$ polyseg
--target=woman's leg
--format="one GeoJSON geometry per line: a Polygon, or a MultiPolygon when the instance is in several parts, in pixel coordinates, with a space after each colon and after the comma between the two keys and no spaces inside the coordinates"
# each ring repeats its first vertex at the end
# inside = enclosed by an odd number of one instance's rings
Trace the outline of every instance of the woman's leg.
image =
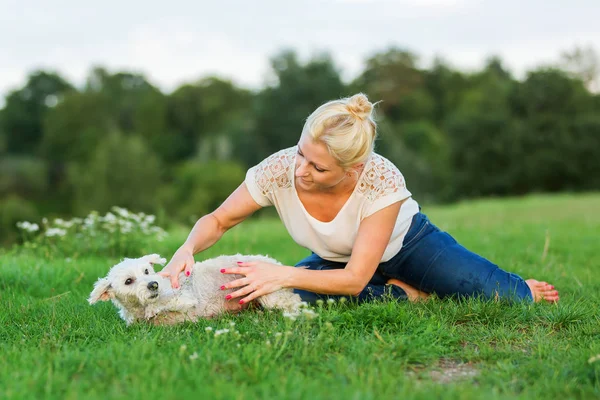
{"type": "MultiPolygon", "coordinates": [[[[359,302],[369,301],[382,298],[387,295],[400,300],[405,300],[409,298],[406,291],[402,287],[391,284],[387,284],[387,278],[377,272],[362,292],[356,297],[359,302]]],[[[343,269],[347,265],[344,263],[334,262],[323,259],[313,253],[308,257],[302,260],[295,265],[297,267],[306,267],[312,270],[343,269]]],[[[351,297],[340,295],[328,295],[320,294],[298,289],[294,289],[295,293],[299,294],[303,301],[313,303],[320,299],[322,300],[333,299],[338,300],[343,297],[351,297]]]]}
{"type": "Polygon", "coordinates": [[[526,282],[520,276],[505,271],[484,258],[468,250],[459,244],[448,234],[441,231],[430,222],[425,215],[418,213],[413,220],[413,224],[405,240],[406,244],[398,254],[389,261],[381,264],[379,270],[383,275],[398,279],[427,293],[436,293],[439,297],[454,296],[482,296],[489,299],[538,300],[543,297],[550,301],[558,301],[558,295],[551,285],[533,280],[526,282]]]}

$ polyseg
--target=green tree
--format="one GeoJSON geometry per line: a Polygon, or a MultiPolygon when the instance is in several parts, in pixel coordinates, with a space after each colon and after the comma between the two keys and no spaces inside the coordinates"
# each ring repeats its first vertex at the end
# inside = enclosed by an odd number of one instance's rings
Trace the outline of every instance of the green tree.
{"type": "Polygon", "coordinates": [[[248,132],[251,125],[251,108],[253,96],[249,91],[236,87],[232,82],[213,77],[208,77],[195,83],[182,86],[172,93],[168,99],[168,123],[170,128],[169,139],[164,136],[172,152],[164,158],[170,161],[175,161],[196,156],[203,160],[215,159],[227,159],[233,157],[236,146],[244,139],[243,135],[248,132]]]}
{"type": "Polygon", "coordinates": [[[15,154],[33,154],[37,152],[43,136],[43,119],[48,111],[60,103],[65,95],[74,90],[68,82],[55,72],[37,71],[30,74],[24,87],[9,93],[6,97],[6,101],[0,122],[0,132],[3,132],[6,151],[15,154]]]}
{"type": "Polygon", "coordinates": [[[516,83],[496,59],[491,59],[483,70],[469,78],[471,88],[465,91],[457,108],[446,120],[445,129],[448,135],[450,168],[452,172],[451,185],[454,197],[501,195],[509,194],[514,190],[516,174],[521,173],[514,165],[524,158],[522,145],[516,136],[521,133],[518,121],[514,121],[511,114],[511,94],[516,83]]]}
{"type": "Polygon", "coordinates": [[[305,120],[317,107],[329,100],[336,99],[348,94],[337,69],[329,55],[325,54],[316,56],[304,64],[299,61],[297,55],[292,51],[284,51],[271,59],[272,72],[275,83],[259,93],[256,99],[256,106],[254,110],[255,122],[252,135],[247,137],[245,149],[239,156],[246,164],[254,164],[269,154],[297,143],[305,120]],[[250,142],[255,150],[250,153],[250,142]]]}
{"type": "Polygon", "coordinates": [[[365,92],[372,101],[380,101],[378,108],[386,117],[395,122],[404,122],[408,120],[429,119],[433,116],[435,104],[429,93],[425,89],[423,72],[417,68],[418,56],[408,51],[395,48],[391,48],[385,52],[376,54],[366,61],[366,68],[358,78],[352,83],[352,87],[357,91],[365,92]]]}
{"type": "Polygon", "coordinates": [[[105,137],[99,144],[97,150],[88,161],[71,163],[68,169],[68,177],[73,193],[73,211],[79,214],[84,214],[92,210],[96,210],[102,213],[108,211],[111,207],[116,205],[136,211],[152,212],[156,211],[160,203],[157,192],[161,185],[162,170],[160,161],[141,137],[134,135],[127,136],[114,132],[105,137]]]}

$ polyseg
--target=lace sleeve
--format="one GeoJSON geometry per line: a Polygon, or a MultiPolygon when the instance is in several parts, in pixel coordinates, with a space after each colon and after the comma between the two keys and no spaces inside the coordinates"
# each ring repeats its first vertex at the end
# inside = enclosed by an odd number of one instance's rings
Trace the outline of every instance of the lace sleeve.
{"type": "Polygon", "coordinates": [[[282,189],[290,188],[292,184],[292,180],[291,175],[296,152],[295,147],[282,150],[268,157],[260,163],[247,171],[245,182],[247,187],[254,200],[260,205],[264,207],[269,206],[273,204],[273,197],[276,191],[282,189]]]}
{"type": "Polygon", "coordinates": [[[403,200],[411,196],[411,193],[407,190],[404,178],[396,166],[382,156],[375,154],[366,162],[365,170],[361,180],[358,183],[358,192],[363,194],[367,199],[367,201],[364,218],[392,204],[403,200]]]}

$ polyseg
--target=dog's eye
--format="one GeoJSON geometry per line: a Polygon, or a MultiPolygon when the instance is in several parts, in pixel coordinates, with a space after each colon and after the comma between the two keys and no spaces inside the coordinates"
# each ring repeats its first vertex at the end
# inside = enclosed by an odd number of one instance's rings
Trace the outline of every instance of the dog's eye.
{"type": "Polygon", "coordinates": [[[147,269],[146,268],[144,272],[147,276],[149,274],[149,270],[147,269]]]}
{"type": "Polygon", "coordinates": [[[125,285],[131,285],[129,284],[133,283],[133,279],[131,278],[129,278],[125,281],[125,285]]]}

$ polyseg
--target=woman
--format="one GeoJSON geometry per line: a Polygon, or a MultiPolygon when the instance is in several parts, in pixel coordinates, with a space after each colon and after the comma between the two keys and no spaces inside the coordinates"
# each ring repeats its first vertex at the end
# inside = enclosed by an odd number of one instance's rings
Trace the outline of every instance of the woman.
{"type": "Polygon", "coordinates": [[[372,117],[373,106],[362,93],[348,98],[328,102],[321,106],[308,117],[297,146],[279,151],[249,170],[244,181],[218,209],[198,220],[184,244],[179,248],[161,274],[170,277],[173,287],[178,287],[178,274],[183,270],[188,276],[194,263],[193,255],[210,247],[227,231],[262,207],[274,205],[289,233],[296,242],[312,251],[312,255],[296,264],[305,268],[275,266],[267,263],[238,263],[239,267],[222,270],[227,274],[239,274],[245,276],[228,284],[223,289],[238,288],[226,298],[238,307],[266,294],[282,288],[294,288],[305,301],[313,301],[325,295],[329,297],[355,295],[361,301],[379,297],[385,293],[414,301],[434,293],[441,297],[452,295],[555,302],[559,300],[558,292],[549,283],[527,280],[502,270],[492,263],[460,246],[451,236],[431,224],[407,189],[402,175],[393,164],[373,151],[376,134],[376,125],[372,117]]]}

